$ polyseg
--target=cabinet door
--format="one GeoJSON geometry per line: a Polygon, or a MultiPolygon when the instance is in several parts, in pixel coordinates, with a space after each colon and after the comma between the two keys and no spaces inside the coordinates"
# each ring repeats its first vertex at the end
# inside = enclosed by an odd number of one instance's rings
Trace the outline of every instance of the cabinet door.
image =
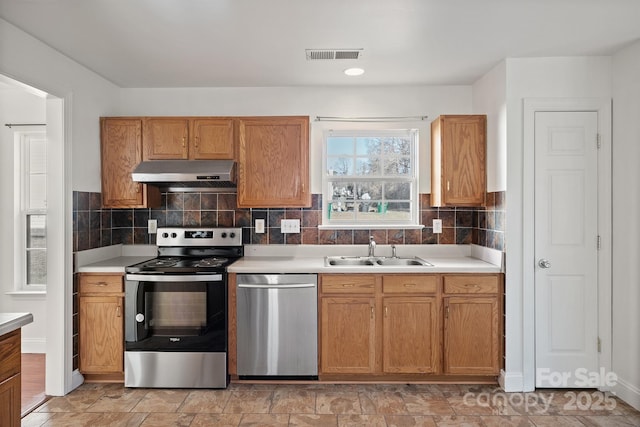
{"type": "Polygon", "coordinates": [[[141,207],[144,203],[144,185],[133,181],[130,174],[142,159],[142,142],[141,138],[142,120],[136,119],[101,118],[101,133],[102,197],[104,207],[141,207]]]}
{"type": "Polygon", "coordinates": [[[0,426],[13,427],[19,427],[21,424],[21,375],[17,374],[2,382],[0,382],[0,426]]]}
{"type": "Polygon", "coordinates": [[[192,120],[191,124],[192,128],[189,155],[189,159],[234,159],[235,155],[234,150],[234,123],[233,119],[221,118],[199,118],[192,120]]]}
{"type": "Polygon", "coordinates": [[[181,159],[188,159],[188,153],[189,125],[189,120],[185,118],[155,117],[157,118],[145,118],[143,140],[144,152],[143,156],[144,160],[181,159]]]}
{"type": "Polygon", "coordinates": [[[431,124],[432,142],[432,194],[431,205],[436,206],[480,206],[484,204],[486,188],[486,116],[482,115],[441,116],[431,124]]]}
{"type": "Polygon", "coordinates": [[[487,297],[461,297],[444,297],[445,322],[444,333],[444,373],[459,374],[497,375],[499,371],[500,353],[499,302],[497,296],[487,297]]]}
{"type": "Polygon", "coordinates": [[[237,194],[238,206],[243,208],[256,207],[308,207],[312,204],[309,189],[309,124],[308,117],[288,117],[284,118],[263,117],[259,118],[239,118],[239,147],[238,151],[239,171],[237,194]]]}
{"type": "Polygon", "coordinates": [[[435,297],[385,297],[383,301],[383,372],[388,373],[437,373],[439,365],[439,353],[440,347],[437,303],[435,297]]]}
{"type": "Polygon", "coordinates": [[[84,373],[119,373],[123,371],[124,341],[123,330],[124,326],[122,314],[123,308],[123,298],[115,296],[95,297],[80,297],[79,312],[79,353],[80,371],[84,373]]]}
{"type": "Polygon", "coordinates": [[[321,297],[321,356],[320,373],[339,373],[352,374],[373,373],[375,369],[375,299],[362,297],[321,297]]]}

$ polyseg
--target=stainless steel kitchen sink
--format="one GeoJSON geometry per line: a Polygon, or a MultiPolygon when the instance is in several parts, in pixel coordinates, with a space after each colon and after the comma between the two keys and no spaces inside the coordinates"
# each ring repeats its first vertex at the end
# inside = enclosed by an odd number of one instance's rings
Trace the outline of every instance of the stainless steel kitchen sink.
{"type": "Polygon", "coordinates": [[[422,259],[417,257],[409,258],[389,257],[391,258],[381,258],[376,260],[376,263],[381,266],[432,266],[434,265],[422,259]]]}
{"type": "Polygon", "coordinates": [[[374,266],[375,259],[368,257],[326,257],[325,260],[326,265],[333,266],[374,266]]]}
{"type": "Polygon", "coordinates": [[[327,256],[325,259],[325,266],[359,266],[366,267],[405,266],[425,266],[429,267],[434,265],[427,261],[417,257],[406,258],[400,257],[368,257],[346,256],[327,256]]]}

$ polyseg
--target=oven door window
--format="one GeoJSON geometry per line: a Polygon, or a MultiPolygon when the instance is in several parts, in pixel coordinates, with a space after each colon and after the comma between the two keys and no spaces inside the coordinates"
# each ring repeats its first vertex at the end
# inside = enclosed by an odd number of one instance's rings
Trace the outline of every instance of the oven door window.
{"type": "Polygon", "coordinates": [[[127,342],[127,350],[174,351],[226,351],[226,288],[222,282],[184,282],[176,283],[154,282],[139,282],[136,294],[136,342],[127,342]]]}

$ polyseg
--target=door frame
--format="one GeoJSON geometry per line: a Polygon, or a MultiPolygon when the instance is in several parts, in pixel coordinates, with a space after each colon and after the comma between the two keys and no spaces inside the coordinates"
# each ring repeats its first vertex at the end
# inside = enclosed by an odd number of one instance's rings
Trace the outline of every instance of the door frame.
{"type": "MultiPolygon", "coordinates": [[[[601,145],[598,158],[598,226],[601,243],[598,259],[598,335],[601,341],[601,350],[598,355],[599,367],[603,367],[608,373],[611,369],[612,335],[612,298],[611,293],[612,259],[612,111],[611,98],[525,98],[523,106],[523,210],[522,214],[523,226],[522,246],[523,262],[523,301],[535,301],[535,248],[534,244],[535,226],[535,145],[535,112],[598,112],[598,130],[601,145]]],[[[535,304],[523,304],[523,360],[524,390],[535,390],[535,304]]]]}

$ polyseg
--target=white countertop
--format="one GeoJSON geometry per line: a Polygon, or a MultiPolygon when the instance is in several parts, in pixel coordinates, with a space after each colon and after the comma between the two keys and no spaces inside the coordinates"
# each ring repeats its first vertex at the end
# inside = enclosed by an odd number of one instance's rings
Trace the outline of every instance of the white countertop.
{"type": "MultiPolygon", "coordinates": [[[[433,266],[325,266],[325,256],[364,256],[367,252],[367,245],[286,245],[277,248],[280,256],[273,256],[273,246],[265,245],[247,245],[245,249],[245,256],[228,267],[228,271],[232,273],[391,273],[497,273],[502,272],[502,252],[473,245],[397,245],[397,254],[400,258],[417,256],[433,264],[433,266]]],[[[377,256],[391,256],[390,245],[379,245],[375,252],[377,256]]]]}
{"type": "Polygon", "coordinates": [[[499,266],[472,257],[434,258],[426,258],[434,266],[326,266],[324,257],[249,257],[245,256],[228,267],[228,271],[234,273],[366,273],[498,273],[502,271],[499,266]]]}
{"type": "Polygon", "coordinates": [[[0,336],[14,331],[28,324],[33,322],[33,315],[30,313],[0,313],[0,336]]]}
{"type": "Polygon", "coordinates": [[[103,260],[82,266],[78,267],[77,271],[80,272],[103,273],[125,273],[125,267],[149,260],[157,257],[155,256],[120,256],[103,260]]]}
{"type": "Polygon", "coordinates": [[[77,272],[106,273],[125,273],[125,267],[152,259],[157,256],[157,250],[156,246],[148,245],[114,245],[106,247],[99,248],[78,252],[76,264],[77,272]]]}

